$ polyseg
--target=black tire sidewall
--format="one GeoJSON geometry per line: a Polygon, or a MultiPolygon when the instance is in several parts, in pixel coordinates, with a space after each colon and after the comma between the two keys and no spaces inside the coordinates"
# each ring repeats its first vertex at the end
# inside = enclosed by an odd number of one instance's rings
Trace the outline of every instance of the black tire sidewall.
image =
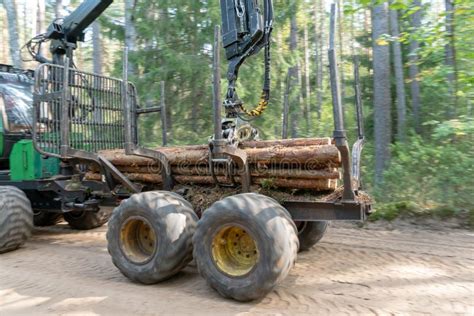
{"type": "Polygon", "coordinates": [[[33,213],[34,217],[33,218],[35,227],[36,226],[41,227],[52,226],[56,224],[60,221],[62,214],[63,213],[52,212],[44,210],[39,211],[33,213]]]}
{"type": "Polygon", "coordinates": [[[33,213],[30,202],[24,192],[16,187],[8,186],[0,186],[0,254],[12,251],[22,246],[31,235],[33,227],[33,213]]]}
{"type": "Polygon", "coordinates": [[[258,212],[248,208],[240,208],[234,203],[218,202],[206,211],[204,213],[194,238],[195,256],[199,271],[211,286],[219,292],[222,296],[243,301],[248,301],[262,297],[284,278],[294,263],[294,259],[284,260],[288,266],[276,268],[283,255],[292,251],[291,241],[297,243],[296,230],[292,221],[287,218],[286,210],[275,201],[264,196],[256,195],[255,202],[263,208],[258,212]],[[243,277],[232,277],[221,271],[212,259],[212,244],[214,236],[223,228],[230,225],[242,226],[254,239],[258,250],[259,256],[256,267],[243,277]],[[294,233],[294,241],[288,237],[294,233]],[[277,232],[276,235],[270,232],[277,232]]]}
{"type": "Polygon", "coordinates": [[[71,213],[64,213],[64,218],[72,228],[79,230],[88,230],[97,228],[103,226],[107,222],[111,215],[111,211],[108,207],[104,207],[96,211],[83,211],[80,216],[76,216],[71,213]]]}
{"type": "MultiPolygon", "coordinates": [[[[180,200],[180,204],[170,204],[158,207],[149,203],[147,199],[137,194],[122,203],[113,213],[108,225],[107,239],[108,241],[108,249],[113,259],[114,263],[125,276],[134,281],[146,284],[152,284],[165,280],[178,272],[192,260],[192,244],[190,235],[188,241],[179,239],[174,241],[171,239],[176,237],[172,230],[177,227],[169,227],[168,216],[176,214],[179,216],[185,216],[185,230],[190,230],[194,231],[198,218],[190,208],[180,200]],[[129,260],[123,253],[120,238],[121,227],[126,221],[133,217],[140,217],[145,219],[152,227],[156,235],[156,248],[152,258],[143,264],[138,264],[129,260]]],[[[188,238],[185,236],[178,236],[184,238],[188,238]]]]}
{"type": "Polygon", "coordinates": [[[298,236],[300,244],[299,251],[306,251],[318,243],[323,237],[326,232],[329,225],[329,221],[319,221],[317,222],[305,222],[302,230],[298,232],[298,236]]]}

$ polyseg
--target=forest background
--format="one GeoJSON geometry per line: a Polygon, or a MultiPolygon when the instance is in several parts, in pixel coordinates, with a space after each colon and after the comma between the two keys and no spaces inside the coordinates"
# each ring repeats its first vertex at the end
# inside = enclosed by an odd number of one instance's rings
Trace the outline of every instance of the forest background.
{"type": "MultiPolygon", "coordinates": [[[[378,211],[372,218],[394,219],[399,216],[429,216],[443,219],[458,217],[474,228],[474,10],[472,0],[396,0],[386,1],[354,0],[346,1],[338,0],[338,27],[337,46],[342,95],[347,128],[351,142],[356,139],[354,76],[354,56],[360,61],[361,85],[367,143],[363,158],[363,178],[366,189],[375,196],[378,211]]],[[[160,81],[166,82],[167,124],[169,145],[205,143],[212,132],[212,47],[214,26],[220,24],[219,1],[159,0],[116,0],[87,32],[85,42],[80,44],[75,61],[79,68],[107,75],[120,76],[123,46],[130,48],[130,77],[138,87],[142,104],[153,105],[160,101],[160,81]]],[[[333,127],[327,51],[330,0],[275,0],[275,28],[272,40],[272,89],[270,106],[263,116],[253,122],[264,139],[281,138],[283,130],[282,116],[284,103],[290,107],[288,137],[331,136],[333,127]]],[[[43,32],[54,19],[64,17],[80,4],[78,0],[0,0],[0,62],[30,69],[36,66],[21,48],[32,37],[43,32]]],[[[259,55],[243,66],[238,85],[239,95],[249,107],[258,102],[263,79],[263,56],[259,55]]],[[[159,146],[162,140],[159,114],[152,114],[141,120],[140,141],[148,146],[159,146]]],[[[223,83],[227,65],[222,62],[223,83]]]]}

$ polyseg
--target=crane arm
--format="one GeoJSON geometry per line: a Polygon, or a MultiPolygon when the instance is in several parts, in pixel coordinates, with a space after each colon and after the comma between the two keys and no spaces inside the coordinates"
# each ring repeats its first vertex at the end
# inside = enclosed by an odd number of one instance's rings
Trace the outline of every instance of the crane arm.
{"type": "MultiPolygon", "coordinates": [[[[51,41],[50,50],[53,56],[53,64],[63,64],[64,60],[64,56],[68,56],[72,61],[73,52],[77,47],[77,42],[84,41],[85,31],[108,7],[112,4],[113,0],[86,0],[79,5],[71,14],[64,18],[55,20],[48,28],[45,34],[39,35],[29,42],[30,46],[33,44],[40,44],[36,47],[41,47],[42,42],[51,41]]],[[[28,47],[30,52],[37,61],[42,62],[48,62],[40,53],[40,49],[34,50],[28,47]]]]}
{"type": "Polygon", "coordinates": [[[226,52],[226,57],[229,63],[227,76],[228,82],[228,89],[224,103],[227,117],[235,117],[242,113],[252,116],[259,116],[267,107],[270,95],[270,38],[273,27],[273,0],[221,0],[222,28],[223,45],[226,52]],[[236,84],[240,67],[245,62],[247,58],[260,52],[265,47],[265,68],[264,83],[261,98],[258,105],[255,109],[249,110],[244,107],[243,103],[238,97],[236,90],[236,84]],[[260,2],[263,1],[263,9],[260,2]]]}

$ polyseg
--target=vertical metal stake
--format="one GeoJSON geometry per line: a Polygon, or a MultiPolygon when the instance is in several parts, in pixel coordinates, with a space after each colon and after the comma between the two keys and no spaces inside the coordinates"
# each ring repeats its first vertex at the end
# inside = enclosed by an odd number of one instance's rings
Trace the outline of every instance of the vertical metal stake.
{"type": "Polygon", "coordinates": [[[65,56],[63,79],[62,99],[61,106],[61,119],[60,123],[61,145],[60,154],[62,158],[67,158],[67,154],[69,146],[69,139],[70,123],[69,112],[70,102],[69,104],[70,99],[69,94],[70,94],[69,89],[69,73],[70,69],[69,62],[69,58],[65,56]]]}
{"type": "Polygon", "coordinates": [[[213,97],[214,119],[214,140],[218,140],[222,139],[222,124],[221,120],[222,110],[221,84],[220,61],[220,51],[221,43],[220,26],[216,25],[214,35],[213,60],[213,97]]]}
{"type": "Polygon", "coordinates": [[[362,102],[359,73],[359,60],[357,56],[354,56],[353,65],[354,63],[354,82],[355,98],[356,114],[358,134],[358,139],[353,146],[352,151],[352,176],[354,184],[357,189],[362,189],[360,171],[360,166],[361,154],[364,147],[365,141],[364,133],[363,116],[363,111],[362,102]]]}
{"type": "Polygon", "coordinates": [[[131,124],[132,120],[131,115],[131,108],[128,96],[128,47],[125,47],[123,53],[123,68],[122,91],[122,104],[124,113],[125,137],[125,142],[124,146],[126,154],[131,154],[133,150],[134,145],[132,141],[132,128],[131,124]]]}
{"type": "Polygon", "coordinates": [[[363,113],[362,96],[360,82],[360,77],[359,70],[360,64],[358,56],[354,56],[353,60],[354,68],[354,84],[355,96],[356,114],[358,133],[358,138],[363,140],[364,136],[364,130],[363,113]]]}
{"type": "Polygon", "coordinates": [[[334,135],[335,143],[340,152],[343,168],[343,177],[344,183],[343,200],[355,200],[355,195],[353,189],[350,152],[347,140],[346,132],[344,128],[343,112],[342,107],[340,91],[338,73],[338,68],[335,47],[336,19],[336,5],[334,2],[331,6],[330,25],[330,37],[328,54],[329,58],[330,70],[331,88],[333,104],[334,126],[334,135]]]}
{"type": "Polygon", "coordinates": [[[160,112],[161,116],[162,132],[162,144],[163,146],[167,146],[167,114],[166,103],[165,86],[165,82],[161,80],[160,84],[161,88],[161,105],[160,103],[161,108],[160,112]]]}
{"type": "Polygon", "coordinates": [[[282,136],[283,140],[288,138],[288,134],[289,114],[289,92],[290,86],[289,88],[290,82],[290,69],[288,69],[285,82],[286,86],[285,88],[284,99],[283,119],[282,126],[282,136]]]}

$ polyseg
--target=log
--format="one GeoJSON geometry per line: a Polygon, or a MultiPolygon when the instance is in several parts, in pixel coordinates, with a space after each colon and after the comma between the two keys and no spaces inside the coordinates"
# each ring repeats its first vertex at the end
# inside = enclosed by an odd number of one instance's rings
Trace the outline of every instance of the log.
{"type": "Polygon", "coordinates": [[[330,145],[316,146],[296,147],[279,147],[257,148],[245,148],[250,163],[282,164],[301,164],[301,167],[308,166],[337,166],[341,163],[341,158],[337,147],[330,145]]]}
{"type": "Polygon", "coordinates": [[[323,145],[332,145],[332,138],[301,138],[299,139],[286,139],[278,140],[256,141],[251,141],[243,142],[241,145],[242,148],[261,148],[277,146],[290,147],[308,146],[323,145]]]}
{"type": "MultiPolygon", "coordinates": [[[[275,164],[292,165],[299,164],[301,169],[315,169],[318,167],[339,167],[341,162],[340,154],[336,146],[330,145],[314,145],[303,147],[284,147],[280,146],[260,148],[243,148],[247,154],[249,163],[257,164],[275,164]]],[[[182,147],[166,148],[159,148],[168,158],[172,165],[189,166],[199,164],[208,164],[208,149],[193,149],[189,150],[186,146],[182,147]]],[[[112,151],[103,151],[99,154],[116,166],[152,166],[156,164],[152,159],[135,156],[127,155],[121,150],[116,150],[112,151]]]]}
{"type": "MultiPolygon", "coordinates": [[[[308,179],[285,179],[267,178],[253,177],[251,183],[270,188],[309,189],[319,191],[334,190],[337,186],[337,180],[327,179],[314,180],[308,179]]],[[[183,184],[190,185],[194,184],[199,185],[211,185],[215,184],[214,179],[210,176],[174,176],[175,181],[179,184],[183,184]]],[[[162,184],[162,177],[157,174],[147,174],[125,173],[125,176],[132,181],[154,184],[162,184]]],[[[95,181],[101,181],[101,175],[97,173],[88,172],[85,177],[86,180],[95,181]]],[[[230,184],[228,177],[217,177],[219,182],[223,184],[230,184]]],[[[238,184],[240,181],[240,177],[234,177],[238,184]]]]}
{"type": "MultiPolygon", "coordinates": [[[[310,170],[294,169],[278,169],[269,168],[266,166],[262,168],[252,164],[250,167],[250,173],[252,177],[275,178],[289,178],[312,179],[340,179],[340,172],[336,169],[328,169],[330,168],[310,170]]],[[[209,168],[204,166],[195,166],[193,167],[176,167],[172,168],[173,174],[178,175],[184,175],[193,176],[197,175],[202,176],[209,176],[210,174],[209,168]]],[[[218,176],[222,176],[226,175],[226,171],[222,168],[216,168],[214,172],[218,176]]],[[[234,175],[238,175],[238,173],[234,171],[234,175]]]]}
{"type": "MultiPolygon", "coordinates": [[[[265,165],[262,166],[252,165],[250,167],[250,173],[252,177],[277,178],[289,178],[312,179],[340,179],[340,172],[336,169],[327,168],[323,169],[310,169],[310,170],[291,168],[286,169],[276,168],[271,168],[265,165]]],[[[196,166],[176,166],[172,167],[172,171],[173,175],[202,176],[210,176],[209,166],[194,165],[196,166]]],[[[119,170],[124,173],[149,174],[158,174],[161,172],[158,168],[151,166],[117,166],[119,170]]],[[[216,175],[221,176],[227,174],[223,168],[216,168],[215,171],[216,175]]],[[[90,171],[97,173],[100,173],[100,168],[94,165],[90,167],[90,171]]]]}

